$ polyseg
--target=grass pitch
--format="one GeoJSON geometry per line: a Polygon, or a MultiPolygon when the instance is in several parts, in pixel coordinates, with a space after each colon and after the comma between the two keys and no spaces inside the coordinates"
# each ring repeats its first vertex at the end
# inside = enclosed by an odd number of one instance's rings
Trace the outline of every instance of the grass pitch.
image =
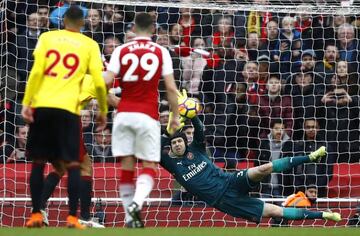
{"type": "Polygon", "coordinates": [[[0,236],[80,236],[158,236],[228,236],[232,235],[251,236],[353,236],[360,235],[360,228],[301,228],[297,227],[285,228],[212,228],[154,228],[136,229],[134,230],[122,228],[92,229],[89,229],[82,231],[64,228],[54,228],[50,227],[48,228],[37,229],[17,228],[0,228],[0,236]]]}

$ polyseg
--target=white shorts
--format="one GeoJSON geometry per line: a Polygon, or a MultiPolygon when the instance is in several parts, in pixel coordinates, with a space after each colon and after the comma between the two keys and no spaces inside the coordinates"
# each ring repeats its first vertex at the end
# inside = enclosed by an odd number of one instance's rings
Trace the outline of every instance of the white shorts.
{"type": "Polygon", "coordinates": [[[136,112],[121,112],[116,114],[113,125],[112,136],[112,152],[115,157],[122,156],[126,156],[133,155],[137,158],[142,160],[156,162],[160,162],[161,135],[160,130],[160,123],[156,120],[145,114],[136,112]]]}

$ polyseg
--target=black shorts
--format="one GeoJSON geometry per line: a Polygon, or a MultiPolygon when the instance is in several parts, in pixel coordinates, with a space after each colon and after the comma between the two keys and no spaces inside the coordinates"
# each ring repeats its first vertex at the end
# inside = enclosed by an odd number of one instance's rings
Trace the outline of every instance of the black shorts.
{"type": "Polygon", "coordinates": [[[54,160],[75,161],[79,161],[80,139],[80,116],[74,114],[65,110],[53,108],[36,108],[34,111],[34,122],[30,126],[27,143],[27,156],[33,160],[41,160],[50,161],[54,160]]]}

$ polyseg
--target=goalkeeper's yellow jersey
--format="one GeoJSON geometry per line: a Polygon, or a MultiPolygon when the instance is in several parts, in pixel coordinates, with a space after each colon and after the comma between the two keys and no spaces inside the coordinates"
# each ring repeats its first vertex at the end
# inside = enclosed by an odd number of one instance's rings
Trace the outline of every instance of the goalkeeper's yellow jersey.
{"type": "Polygon", "coordinates": [[[57,30],[43,33],[40,37],[34,52],[34,64],[30,74],[23,101],[23,105],[30,106],[35,108],[42,107],[63,109],[75,114],[80,114],[80,101],[79,99],[80,93],[83,89],[82,85],[86,74],[92,75],[90,78],[93,83],[94,88],[99,105],[101,113],[107,113],[106,88],[102,75],[102,70],[103,66],[100,52],[98,44],[90,38],[80,33],[67,30],[57,30]]]}

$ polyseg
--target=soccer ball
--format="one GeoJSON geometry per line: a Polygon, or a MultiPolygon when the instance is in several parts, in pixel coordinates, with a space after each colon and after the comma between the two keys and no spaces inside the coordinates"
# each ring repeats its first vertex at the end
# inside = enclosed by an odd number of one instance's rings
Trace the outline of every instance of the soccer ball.
{"type": "Polygon", "coordinates": [[[185,100],[178,106],[179,112],[180,115],[189,119],[191,119],[195,117],[200,110],[200,106],[198,102],[198,101],[193,98],[188,98],[185,100]]]}

